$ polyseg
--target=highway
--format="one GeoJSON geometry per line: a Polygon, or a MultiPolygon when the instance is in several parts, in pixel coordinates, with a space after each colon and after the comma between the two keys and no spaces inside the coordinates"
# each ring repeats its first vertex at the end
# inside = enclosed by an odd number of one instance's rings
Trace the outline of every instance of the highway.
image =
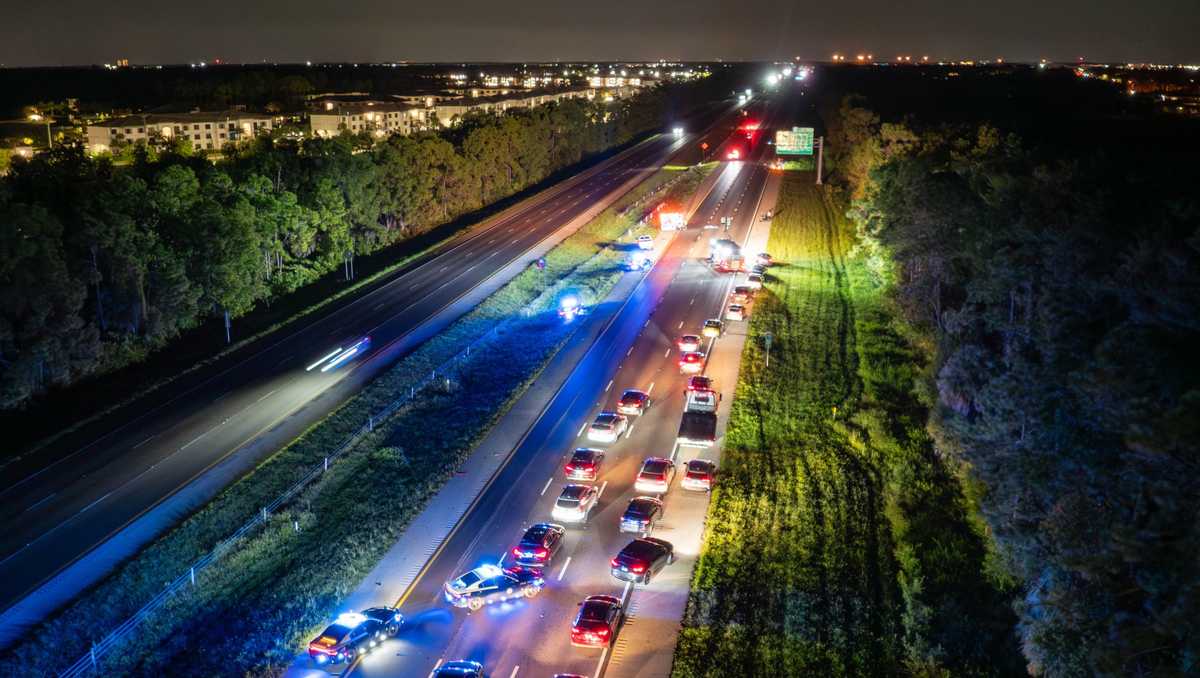
{"type": "Polygon", "coordinates": [[[171,399],[149,398],[137,417],[88,442],[68,450],[50,451],[10,465],[0,486],[0,516],[9,527],[0,538],[0,577],[7,583],[0,595],[1,611],[189,483],[235,453],[247,456],[246,468],[283,445],[341,403],[419,342],[417,329],[512,262],[519,262],[535,245],[606,198],[638,172],[658,167],[687,142],[662,134],[531,199],[443,247],[368,292],[287,335],[273,338],[252,354],[209,375],[171,399]],[[371,345],[335,370],[305,369],[324,355],[369,334],[371,345]]]}
{"type": "MultiPolygon", "coordinates": [[[[440,662],[468,658],[484,663],[488,675],[507,678],[573,673],[595,677],[603,674],[612,652],[571,647],[570,628],[579,602],[589,595],[610,593],[628,602],[640,593],[671,585],[675,596],[686,595],[689,571],[677,562],[649,586],[632,587],[611,577],[608,562],[633,536],[619,533],[618,520],[635,492],[632,484],[642,461],[649,456],[673,456],[679,469],[692,457],[716,457],[718,449],[675,448],[686,378],[678,372],[676,338],[683,333],[698,333],[703,320],[720,316],[735,276],[717,274],[701,261],[708,253],[707,239],[718,235],[746,242],[769,173],[759,162],[728,162],[689,224],[689,229],[674,236],[661,259],[584,357],[493,482],[401,600],[401,609],[409,620],[401,634],[345,671],[356,676],[427,676],[440,662]],[[607,447],[607,456],[596,484],[601,490],[600,502],[586,527],[568,526],[565,544],[546,571],[547,587],[537,597],[487,607],[475,614],[452,608],[442,598],[442,583],[480,564],[500,561],[530,524],[551,520],[551,508],[566,481],[561,468],[575,447],[607,447]],[[612,408],[625,387],[648,391],[655,402],[643,416],[633,417],[627,435],[611,446],[589,443],[583,433],[597,412],[612,408]],[[726,216],[734,218],[729,232],[701,228],[726,216]]],[[[681,491],[678,476],[665,496],[666,514],[652,535],[671,541],[673,532],[696,528],[706,512],[707,494],[681,491]]],[[[639,639],[638,651],[670,656],[675,640],[671,637],[656,644],[655,639],[639,639]]],[[[619,654],[628,634],[637,634],[638,615],[653,614],[641,609],[620,632],[614,647],[619,654]]],[[[725,398],[732,398],[733,383],[718,383],[725,398]]],[[[753,156],[756,161],[769,147],[760,141],[753,156]]]]}

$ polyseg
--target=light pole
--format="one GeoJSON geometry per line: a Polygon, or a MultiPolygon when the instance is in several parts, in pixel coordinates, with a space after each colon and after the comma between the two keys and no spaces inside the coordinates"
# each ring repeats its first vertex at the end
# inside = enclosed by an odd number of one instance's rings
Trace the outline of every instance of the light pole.
{"type": "Polygon", "coordinates": [[[816,181],[817,186],[822,184],[823,147],[823,136],[818,138],[816,144],[818,153],[817,154],[816,181]]]}

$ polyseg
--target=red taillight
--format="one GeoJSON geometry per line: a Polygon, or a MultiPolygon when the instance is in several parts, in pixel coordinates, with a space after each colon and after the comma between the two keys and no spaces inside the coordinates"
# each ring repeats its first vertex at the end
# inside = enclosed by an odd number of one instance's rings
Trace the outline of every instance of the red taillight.
{"type": "Polygon", "coordinates": [[[522,552],[520,551],[519,547],[514,547],[511,551],[512,555],[519,558],[520,557],[522,552]]]}
{"type": "Polygon", "coordinates": [[[535,557],[540,560],[545,558],[548,554],[547,549],[543,548],[539,548],[535,553],[535,557]]]}
{"type": "Polygon", "coordinates": [[[599,636],[600,638],[604,638],[608,636],[610,632],[608,628],[600,628],[595,631],[595,635],[599,636]]]}
{"type": "Polygon", "coordinates": [[[612,567],[619,567],[619,563],[617,558],[613,558],[610,562],[612,567]]]}
{"type": "Polygon", "coordinates": [[[567,464],[564,468],[565,472],[569,474],[574,472],[574,468],[575,468],[573,464],[567,464]]]}
{"type": "Polygon", "coordinates": [[[630,570],[635,573],[641,573],[645,571],[645,566],[641,564],[637,564],[630,566],[630,570]]]}

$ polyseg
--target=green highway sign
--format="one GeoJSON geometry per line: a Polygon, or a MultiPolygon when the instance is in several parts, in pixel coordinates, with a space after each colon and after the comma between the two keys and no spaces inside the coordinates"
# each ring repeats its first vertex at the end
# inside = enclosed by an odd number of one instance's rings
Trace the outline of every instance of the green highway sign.
{"type": "Polygon", "coordinates": [[[794,127],[790,130],[777,130],[775,147],[777,155],[813,155],[814,128],[794,127]]]}

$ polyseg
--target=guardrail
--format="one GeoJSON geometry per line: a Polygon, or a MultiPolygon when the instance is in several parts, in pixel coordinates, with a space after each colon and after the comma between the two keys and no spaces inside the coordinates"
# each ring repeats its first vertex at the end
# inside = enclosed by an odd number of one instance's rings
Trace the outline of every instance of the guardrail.
{"type": "MultiPolygon", "coordinates": [[[[472,350],[501,334],[515,320],[506,320],[494,326],[409,388],[408,392],[368,418],[361,427],[349,435],[318,465],[259,511],[233,533],[218,543],[161,591],[99,641],[58,676],[62,678],[74,678],[101,671],[101,660],[174,595],[197,585],[197,575],[225,555],[254,529],[267,523],[274,512],[295,497],[366,436],[374,431],[376,424],[384,422],[401,408],[415,400],[418,395],[441,378],[448,379],[470,358],[472,350]]],[[[528,317],[555,292],[563,288],[565,277],[544,290],[521,311],[520,316],[528,317]]],[[[663,184],[627,206],[623,213],[649,201],[667,190],[680,179],[676,178],[663,184]]],[[[572,273],[603,254],[603,249],[575,268],[572,273]]],[[[632,229],[628,229],[622,237],[628,236],[632,229]]]]}

